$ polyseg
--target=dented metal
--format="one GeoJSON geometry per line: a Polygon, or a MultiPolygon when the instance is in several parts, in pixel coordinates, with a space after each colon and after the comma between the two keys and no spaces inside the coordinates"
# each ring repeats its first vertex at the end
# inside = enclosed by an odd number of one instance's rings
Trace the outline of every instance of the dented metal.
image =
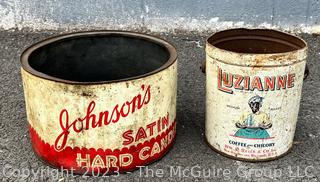
{"type": "Polygon", "coordinates": [[[206,138],[208,143],[215,151],[232,158],[249,161],[265,161],[277,158],[287,153],[292,146],[296,125],[300,102],[301,92],[306,62],[307,52],[307,46],[305,42],[299,38],[285,33],[273,30],[247,29],[231,29],[214,34],[207,39],[206,48],[206,62],[204,66],[206,74],[206,138]]]}

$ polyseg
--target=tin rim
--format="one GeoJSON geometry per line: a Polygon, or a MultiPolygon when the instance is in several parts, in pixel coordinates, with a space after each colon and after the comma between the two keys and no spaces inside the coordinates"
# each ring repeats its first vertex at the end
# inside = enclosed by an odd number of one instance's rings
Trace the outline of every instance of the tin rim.
{"type": "Polygon", "coordinates": [[[22,68],[29,73],[33,75],[44,79],[62,83],[73,84],[85,85],[100,84],[113,83],[138,79],[150,76],[166,69],[176,62],[177,58],[177,52],[174,46],[163,39],[152,36],[146,34],[128,31],[106,30],[99,31],[92,31],[78,32],[60,35],[54,36],[50,38],[45,39],[34,44],[27,48],[21,55],[20,60],[22,68]],[[112,80],[98,81],[94,81],[90,82],[86,81],[76,81],[65,79],[55,77],[41,72],[36,70],[30,66],[29,61],[29,57],[33,52],[42,47],[60,40],[71,38],[92,37],[95,36],[118,36],[127,37],[144,40],[158,45],[166,49],[169,55],[168,59],[163,65],[156,69],[147,73],[136,76],[125,78],[112,80]]]}
{"type": "Polygon", "coordinates": [[[301,38],[297,36],[284,32],[276,30],[270,29],[252,29],[240,28],[236,28],[234,29],[230,29],[221,31],[214,33],[207,38],[206,41],[207,46],[213,47],[222,51],[230,52],[231,53],[251,55],[262,55],[260,54],[269,55],[280,55],[288,53],[296,52],[307,48],[307,43],[301,38]],[[252,52],[253,53],[247,52],[239,52],[217,47],[215,44],[225,41],[231,40],[235,40],[246,39],[244,38],[249,38],[258,40],[267,41],[273,41],[279,43],[281,43],[285,45],[290,46],[294,49],[290,51],[281,51],[270,53],[256,52],[258,53],[252,52]]]}

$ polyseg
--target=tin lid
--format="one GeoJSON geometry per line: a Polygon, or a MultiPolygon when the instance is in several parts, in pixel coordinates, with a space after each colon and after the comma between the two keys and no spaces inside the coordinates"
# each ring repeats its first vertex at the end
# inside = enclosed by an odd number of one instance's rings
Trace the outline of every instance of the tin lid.
{"type": "Polygon", "coordinates": [[[266,29],[244,29],[241,28],[237,29],[231,29],[215,33],[208,38],[206,44],[206,53],[212,58],[228,64],[248,66],[271,66],[288,65],[305,60],[306,59],[307,47],[307,43],[299,37],[276,30],[266,29]]]}
{"type": "Polygon", "coordinates": [[[125,31],[88,31],[86,32],[79,32],[56,36],[39,42],[26,49],[22,54],[20,60],[23,69],[31,74],[45,79],[63,83],[76,84],[99,84],[119,82],[143,78],[157,73],[171,66],[177,59],[177,53],[174,46],[162,39],[145,34],[125,31]],[[80,73],[82,69],[86,74],[80,73]]]}

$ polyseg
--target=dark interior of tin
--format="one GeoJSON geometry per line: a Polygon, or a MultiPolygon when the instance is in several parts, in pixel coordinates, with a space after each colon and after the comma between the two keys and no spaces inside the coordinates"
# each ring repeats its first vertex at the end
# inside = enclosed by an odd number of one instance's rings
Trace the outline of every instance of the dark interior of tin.
{"type": "Polygon", "coordinates": [[[158,44],[148,40],[138,38],[119,35],[105,36],[102,35],[98,36],[76,37],[61,40],[51,43],[39,48],[30,54],[29,59],[29,65],[34,69],[45,74],[62,79],[81,82],[87,82],[106,81],[122,79],[144,75],[159,68],[167,62],[170,56],[168,50],[164,47],[158,44]]]}
{"type": "Polygon", "coordinates": [[[306,44],[300,39],[295,37],[278,31],[258,29],[248,30],[250,29],[232,29],[217,33],[212,36],[208,39],[208,43],[218,48],[229,51],[240,53],[268,54],[275,53],[281,53],[293,51],[306,47],[306,44]]]}

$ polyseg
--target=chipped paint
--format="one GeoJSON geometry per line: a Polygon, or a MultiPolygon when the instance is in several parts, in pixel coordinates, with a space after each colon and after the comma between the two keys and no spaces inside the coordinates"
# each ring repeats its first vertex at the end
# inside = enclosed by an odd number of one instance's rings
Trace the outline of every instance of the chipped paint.
{"type": "Polygon", "coordinates": [[[130,31],[138,30],[154,32],[169,32],[173,33],[178,32],[186,32],[193,31],[201,33],[214,32],[235,28],[254,28],[271,29],[280,30],[293,33],[299,33],[320,34],[320,30],[319,25],[314,25],[308,26],[304,24],[296,25],[273,25],[267,22],[256,25],[257,24],[246,23],[242,21],[237,22],[231,21],[218,21],[214,22],[210,20],[198,20],[194,19],[190,21],[186,18],[176,18],[175,20],[169,19],[154,19],[146,24],[143,23],[134,19],[129,22],[117,23],[117,21],[111,20],[107,23],[103,22],[93,22],[89,24],[80,22],[71,24],[67,23],[58,23],[51,20],[44,21],[40,19],[32,18],[35,21],[26,21],[15,24],[12,18],[6,16],[6,18],[3,18],[1,23],[0,28],[6,30],[19,29],[17,30],[28,29],[32,31],[57,30],[66,30],[70,31],[75,30],[107,30],[105,29],[114,30],[132,30],[130,31]]]}
{"type": "Polygon", "coordinates": [[[156,32],[194,31],[200,32],[217,31],[227,29],[240,27],[249,28],[269,28],[298,33],[319,33],[318,16],[319,3],[308,4],[307,2],[288,2],[284,1],[278,2],[254,1],[256,2],[243,1],[242,4],[236,1],[222,3],[216,0],[201,3],[197,3],[197,8],[193,8],[194,1],[189,0],[183,1],[180,6],[175,7],[174,11],[170,11],[176,3],[170,2],[159,3],[154,1],[134,1],[122,0],[118,1],[114,0],[108,1],[79,1],[71,2],[59,0],[55,1],[5,0],[0,3],[0,28],[6,30],[18,29],[43,30],[78,30],[101,29],[136,30],[142,30],[156,32]],[[281,11],[280,7],[288,8],[281,11]],[[245,7],[236,9],[240,5],[245,7]]]}
{"type": "MultiPolygon", "coordinates": [[[[113,173],[129,171],[148,164],[159,159],[172,147],[176,134],[176,105],[177,83],[177,68],[176,53],[172,46],[166,45],[171,54],[163,68],[136,78],[120,81],[97,83],[75,83],[68,81],[50,80],[26,66],[24,60],[28,61],[26,51],[22,57],[22,66],[21,70],[31,142],[34,150],[37,155],[52,166],[72,170],[77,173],[113,173]]],[[[153,39],[165,44],[163,40],[153,39]]]]}
{"type": "MultiPolygon", "coordinates": [[[[77,149],[93,149],[97,151],[102,150],[110,150],[109,155],[117,156],[120,153],[132,154],[134,156],[130,163],[125,166],[119,161],[115,167],[119,167],[119,171],[136,168],[136,166],[145,165],[162,156],[168,149],[166,146],[171,146],[174,138],[171,138],[165,146],[157,138],[164,135],[171,128],[175,137],[176,97],[176,76],[177,66],[176,63],[167,69],[149,77],[131,81],[108,84],[90,85],[85,85],[77,88],[73,85],[46,80],[35,76],[21,69],[25,94],[27,113],[29,123],[31,131],[31,139],[35,150],[38,155],[52,165],[58,167],[62,166],[68,169],[72,166],[79,173],[82,165],[88,165],[85,163],[77,164],[77,152],[83,156],[91,154],[77,149]],[[155,154],[142,153],[134,147],[144,146],[146,142],[159,143],[160,151],[155,154]],[[126,106],[129,114],[121,115],[124,103],[136,103],[133,99],[137,97],[141,97],[144,104],[140,109],[134,105],[126,106]],[[47,156],[50,151],[40,145],[41,141],[53,148],[51,152],[61,157],[58,161],[47,156]],[[146,136],[140,136],[139,131],[144,128],[146,136]],[[144,158],[135,156],[139,151],[141,155],[149,155],[144,158]],[[121,114],[118,118],[113,113],[121,114]],[[164,117],[167,123],[163,125],[164,117]],[[152,132],[149,126],[152,124],[152,132]],[[126,151],[131,148],[132,152],[126,151]],[[110,113],[106,115],[100,113],[110,113]],[[69,151],[74,149],[74,153],[69,151]],[[146,91],[149,87],[150,91],[146,91]],[[114,108],[118,108],[116,112],[114,108]]],[[[97,166],[91,160],[90,170],[97,166]]],[[[105,158],[106,154],[101,153],[100,156],[105,158]]],[[[100,170],[111,170],[106,167],[100,170]]],[[[89,156],[92,160],[96,156],[89,156]]]]}
{"type": "MultiPolygon", "coordinates": [[[[275,159],[287,153],[292,146],[298,114],[307,53],[305,46],[293,51],[284,53],[264,54],[260,54],[252,52],[248,53],[238,53],[218,48],[207,41],[206,48],[206,137],[208,144],[215,150],[229,157],[237,159],[252,161],[262,161],[275,159]]],[[[275,32],[265,32],[269,35],[275,32]]],[[[241,46],[245,46],[244,42],[241,46]]]]}

